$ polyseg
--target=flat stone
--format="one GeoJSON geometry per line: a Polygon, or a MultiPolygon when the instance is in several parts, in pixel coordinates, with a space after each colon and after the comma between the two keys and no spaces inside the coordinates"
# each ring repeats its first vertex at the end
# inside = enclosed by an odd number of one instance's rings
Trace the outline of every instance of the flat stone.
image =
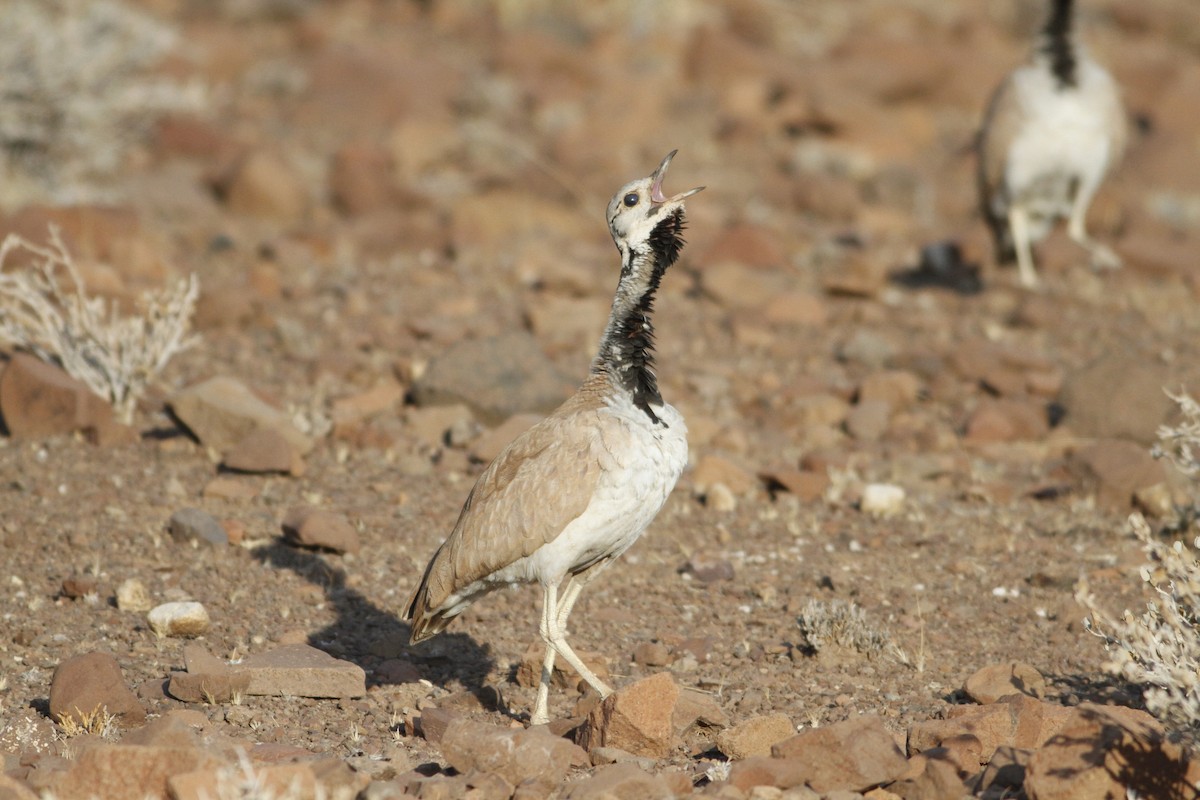
{"type": "Polygon", "coordinates": [[[720,732],[716,739],[717,748],[731,760],[743,759],[752,756],[770,756],[772,746],[795,735],[795,727],[785,713],[777,713],[769,715],[751,718],[720,732]]]}
{"type": "Polygon", "coordinates": [[[670,673],[659,673],[627,686],[607,697],[590,712],[587,720],[580,728],[578,743],[586,749],[598,746],[617,747],[639,756],[662,758],[670,753],[675,743],[673,713],[680,691],[670,673]]]}
{"type": "Polygon", "coordinates": [[[350,698],[363,696],[366,691],[364,670],[356,664],[335,658],[315,648],[302,644],[282,645],[271,651],[250,656],[234,666],[238,671],[250,674],[250,683],[246,694],[268,696],[292,696],[322,698],[350,698]]]}
{"type": "Polygon", "coordinates": [[[663,777],[650,773],[633,763],[618,763],[599,768],[591,777],[574,782],[567,787],[565,797],[569,800],[611,800],[615,798],[638,798],[638,800],[653,800],[677,797],[678,793],[663,777]]]}
{"type": "Polygon", "coordinates": [[[294,545],[322,549],[340,553],[358,553],[361,549],[361,541],[357,529],[343,516],[326,510],[303,506],[296,506],[289,509],[282,524],[285,540],[294,545]]]}
{"type": "Polygon", "coordinates": [[[757,787],[771,787],[781,790],[790,790],[804,785],[812,773],[811,767],[800,760],[759,756],[752,756],[733,763],[727,779],[729,784],[744,793],[749,793],[757,787]]]}
{"type": "Polygon", "coordinates": [[[218,475],[206,484],[202,491],[202,496],[207,499],[217,499],[242,502],[254,499],[259,493],[259,487],[251,483],[247,479],[224,475],[218,475]]]}
{"type": "Polygon", "coordinates": [[[984,444],[1017,441],[1035,441],[1043,439],[1049,431],[1049,424],[1043,403],[1023,398],[983,398],[971,412],[965,424],[964,440],[971,444],[984,444]]]}
{"type": "Polygon", "coordinates": [[[385,380],[369,390],[333,401],[331,408],[331,417],[335,425],[342,425],[359,421],[378,414],[396,409],[404,399],[404,387],[396,380],[385,380]]]}
{"type": "Polygon", "coordinates": [[[300,454],[295,449],[291,441],[274,427],[257,427],[248,433],[224,453],[222,463],[225,468],[246,473],[287,473],[298,476],[304,473],[304,463],[300,454]]]}
{"type": "Polygon", "coordinates": [[[167,530],[174,540],[187,544],[196,543],[220,547],[228,546],[229,540],[226,531],[216,518],[202,510],[194,508],[185,508],[173,513],[167,523],[167,530]]]}
{"type": "Polygon", "coordinates": [[[587,756],[578,746],[539,727],[522,730],[493,726],[461,717],[453,720],[447,728],[440,742],[441,751],[449,764],[461,773],[467,774],[473,771],[497,773],[513,786],[519,786],[547,797],[562,781],[573,764],[587,764],[587,756]]]}
{"type": "Polygon", "coordinates": [[[167,691],[172,697],[183,702],[196,703],[217,704],[230,702],[247,695],[250,685],[250,675],[240,671],[214,674],[190,672],[172,672],[169,681],[167,691]]]}
{"type": "Polygon", "coordinates": [[[179,601],[162,604],[150,610],[147,616],[148,623],[153,631],[160,636],[177,637],[194,637],[202,635],[207,632],[211,624],[207,610],[201,603],[193,601],[179,601]]]}
{"type": "Polygon", "coordinates": [[[825,793],[838,789],[862,791],[893,781],[905,771],[907,762],[881,718],[873,715],[864,715],[823,727],[804,731],[771,747],[773,758],[787,761],[806,774],[803,781],[816,791],[825,793]]]}
{"type": "Polygon", "coordinates": [[[50,716],[56,720],[69,717],[82,724],[87,718],[102,710],[113,716],[121,727],[135,727],[145,720],[145,710],[125,682],[119,664],[110,654],[90,652],[67,659],[56,667],[51,681],[49,702],[50,716]]]}
{"type": "Polygon", "coordinates": [[[102,445],[129,440],[129,430],[115,421],[112,408],[108,401],[94,394],[87,386],[58,367],[44,362],[30,355],[18,352],[13,355],[0,376],[0,415],[10,435],[16,438],[36,439],[83,431],[102,445]]]}
{"type": "Polygon", "coordinates": [[[121,740],[121,744],[132,744],[182,748],[198,747],[203,744],[198,731],[210,725],[207,717],[202,711],[183,709],[174,709],[140,727],[127,733],[121,740]]]}
{"type": "Polygon", "coordinates": [[[964,693],[977,703],[986,704],[994,702],[1000,698],[1012,694],[1024,694],[1037,698],[1044,697],[1046,688],[1045,679],[1035,667],[1019,662],[1011,662],[1004,664],[990,665],[982,668],[969,677],[963,687],[964,693]]]}
{"type": "Polygon", "coordinates": [[[766,483],[768,490],[774,492],[782,489],[795,495],[802,502],[812,502],[821,498],[831,483],[827,472],[815,470],[797,469],[789,467],[773,467],[759,471],[759,477],[766,483]]]}
{"type": "Polygon", "coordinates": [[[68,772],[55,786],[55,795],[62,800],[90,800],[95,797],[119,798],[167,797],[171,776],[202,769],[215,770],[227,765],[224,761],[205,749],[99,743],[84,749],[68,772]]]}
{"type": "Polygon", "coordinates": [[[465,403],[484,424],[497,424],[515,414],[534,412],[548,413],[560,404],[574,389],[573,381],[562,376],[538,346],[533,337],[526,333],[510,333],[499,336],[460,342],[432,359],[424,373],[413,386],[413,396],[418,406],[465,403]]]}
{"type": "Polygon", "coordinates": [[[259,427],[272,429],[285,438],[298,453],[305,454],[312,448],[312,441],[293,426],[286,413],[267,403],[240,381],[230,377],[218,376],[185,388],[170,398],[169,403],[172,411],[203,444],[222,453],[228,452],[259,427]]]}

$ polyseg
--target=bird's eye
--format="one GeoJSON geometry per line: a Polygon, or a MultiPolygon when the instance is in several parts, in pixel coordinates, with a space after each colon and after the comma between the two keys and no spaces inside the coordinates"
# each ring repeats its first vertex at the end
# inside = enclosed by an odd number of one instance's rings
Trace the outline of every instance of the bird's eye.
{"type": "Polygon", "coordinates": [[[634,207],[639,201],[639,194],[630,192],[624,196],[623,201],[626,207],[634,207]]]}

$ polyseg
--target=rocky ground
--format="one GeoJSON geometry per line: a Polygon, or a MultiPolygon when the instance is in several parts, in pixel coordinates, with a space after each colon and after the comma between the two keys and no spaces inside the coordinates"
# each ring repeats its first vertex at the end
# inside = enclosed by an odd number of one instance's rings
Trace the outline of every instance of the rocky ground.
{"type": "MultiPolygon", "coordinates": [[[[93,6],[115,16],[80,41],[98,47],[123,26],[160,44],[137,100],[158,110],[115,138],[93,109],[43,152],[10,157],[0,227],[39,242],[57,224],[91,292],[133,309],[138,294],[198,276],[197,343],[174,358],[125,426],[58,374],[9,351],[0,394],[8,435],[0,440],[0,747],[0,797],[280,796],[664,796],[692,791],[729,797],[1097,797],[1117,783],[1143,796],[1178,796],[1188,766],[1138,707],[1139,692],[1105,676],[1103,643],[1085,632],[1073,589],[1081,576],[1110,609],[1138,605],[1141,550],[1123,522],[1135,508],[1168,529],[1195,489],[1148,454],[1172,407],[1162,388],[1192,387],[1200,360],[1200,116],[1200,8],[1191,0],[1080,0],[1089,43],[1122,84],[1132,128],[1130,151],[1090,213],[1092,233],[1124,256],[1124,269],[1096,274],[1061,230],[1039,248],[1040,289],[1021,289],[1013,269],[995,267],[975,205],[972,142],[989,91],[1026,52],[1039,3],[704,1],[588,4],[266,0],[147,0],[93,6]],[[692,464],[646,537],[583,596],[572,619],[572,642],[622,690],[603,706],[557,675],[549,731],[526,731],[539,597],[530,587],[488,597],[438,639],[410,648],[402,606],[487,459],[581,379],[605,319],[619,265],[602,218],[610,194],[678,147],[667,187],[708,186],[689,202],[689,246],[662,286],[656,317],[661,387],[688,420],[692,464]],[[127,143],[107,169],[97,152],[127,143]]],[[[51,49],[63,69],[82,59],[87,50],[51,49]]]]}

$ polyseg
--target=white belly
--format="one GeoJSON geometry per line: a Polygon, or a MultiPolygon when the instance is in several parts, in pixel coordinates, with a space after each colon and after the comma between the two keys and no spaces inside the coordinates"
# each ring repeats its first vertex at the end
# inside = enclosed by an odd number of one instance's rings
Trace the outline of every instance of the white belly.
{"type": "Polygon", "coordinates": [[[1034,216],[1059,216],[1067,214],[1077,193],[1092,194],[1113,161],[1116,133],[1113,129],[1114,107],[1120,107],[1115,85],[1105,71],[1089,60],[1080,63],[1078,88],[1059,90],[1050,74],[1039,68],[1027,68],[1015,74],[1013,87],[1023,112],[1023,121],[1011,144],[1006,163],[1005,179],[1009,197],[1024,204],[1034,216]]]}
{"type": "Polygon", "coordinates": [[[652,409],[664,424],[652,422],[646,413],[622,397],[613,401],[599,413],[610,415],[618,425],[606,426],[605,449],[608,459],[591,501],[582,514],[568,524],[557,537],[528,556],[497,572],[494,577],[500,582],[527,582],[556,583],[569,573],[579,571],[594,563],[619,556],[635,542],[662,508],[687,462],[686,426],[680,413],[669,404],[652,409]]]}

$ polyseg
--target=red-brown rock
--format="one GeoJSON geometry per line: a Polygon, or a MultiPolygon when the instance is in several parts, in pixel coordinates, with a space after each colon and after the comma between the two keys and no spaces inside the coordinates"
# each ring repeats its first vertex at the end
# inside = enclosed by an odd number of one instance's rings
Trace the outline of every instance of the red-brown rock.
{"type": "Polygon", "coordinates": [[[167,797],[169,780],[174,776],[202,769],[216,770],[226,764],[207,749],[163,747],[140,745],[117,745],[101,743],[85,749],[68,772],[54,787],[56,796],[62,800],[89,800],[96,797],[111,798],[124,798],[167,797]]]}
{"type": "Polygon", "coordinates": [[[83,431],[102,445],[128,439],[128,429],[115,422],[110,404],[90,391],[84,383],[70,376],[63,370],[24,353],[15,353],[0,377],[0,415],[11,436],[23,438],[40,438],[83,431]]]}
{"type": "Polygon", "coordinates": [[[1200,763],[1190,760],[1182,746],[1167,742],[1162,727],[1148,713],[1139,710],[1086,703],[1074,709],[1057,734],[1029,759],[1024,790],[1032,800],[1085,800],[1108,797],[1189,797],[1200,780],[1200,763]]]}
{"type": "Polygon", "coordinates": [[[49,704],[51,715],[55,720],[70,717],[80,724],[100,711],[116,717],[117,724],[123,727],[135,727],[145,720],[145,712],[137,698],[126,684],[119,664],[110,654],[90,652],[67,659],[56,668],[51,682],[49,704]]]}
{"type": "Polygon", "coordinates": [[[547,797],[561,782],[573,764],[587,764],[586,754],[576,745],[567,740],[552,734],[543,727],[520,730],[498,727],[459,717],[450,722],[440,742],[441,749],[449,764],[462,774],[494,772],[514,787],[547,797]]]}
{"type": "Polygon", "coordinates": [[[1019,662],[1012,662],[1005,664],[996,664],[983,667],[968,678],[963,687],[964,693],[977,703],[986,704],[995,702],[1002,697],[1012,694],[1023,694],[1038,698],[1045,696],[1045,680],[1039,671],[1030,665],[1019,662]]]}
{"type": "Polygon", "coordinates": [[[666,757],[675,745],[673,714],[680,691],[670,673],[658,673],[615,692],[593,709],[579,733],[579,744],[586,749],[598,746],[616,747],[637,755],[658,758],[666,757]]]}
{"type": "Polygon", "coordinates": [[[339,553],[358,553],[361,548],[361,541],[357,529],[343,516],[330,511],[304,506],[297,506],[288,510],[282,524],[285,539],[291,543],[299,546],[323,549],[339,553]]]}
{"type": "Polygon", "coordinates": [[[824,727],[807,730],[773,746],[772,757],[793,763],[805,773],[804,781],[815,790],[822,793],[842,789],[861,791],[893,781],[905,771],[907,762],[879,716],[865,715],[824,727]]]}

